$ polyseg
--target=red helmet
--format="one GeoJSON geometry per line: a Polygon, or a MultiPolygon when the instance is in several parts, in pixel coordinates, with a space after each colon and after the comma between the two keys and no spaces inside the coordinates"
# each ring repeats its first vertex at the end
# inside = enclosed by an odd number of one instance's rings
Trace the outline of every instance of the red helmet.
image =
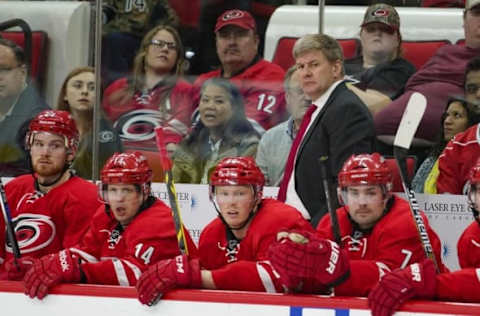
{"type": "Polygon", "coordinates": [[[211,175],[210,181],[210,185],[214,186],[223,185],[253,185],[261,187],[262,189],[265,181],[264,176],[252,157],[226,157],[219,162],[211,175]]]}
{"type": "Polygon", "coordinates": [[[467,187],[467,193],[468,199],[470,203],[470,207],[476,220],[480,222],[479,213],[480,209],[477,209],[477,204],[476,202],[477,194],[476,194],[478,189],[476,186],[480,181],[480,157],[470,171],[469,176],[469,184],[467,187]]]}
{"type": "Polygon", "coordinates": [[[211,200],[214,192],[214,186],[231,185],[252,185],[256,196],[260,198],[263,191],[263,188],[265,181],[264,175],[257,165],[252,157],[226,157],[219,162],[210,177],[210,196],[211,200]]]}
{"type": "Polygon", "coordinates": [[[392,174],[383,156],[377,153],[367,154],[352,155],[344,164],[338,176],[338,182],[341,189],[351,186],[366,184],[371,185],[385,185],[387,192],[390,192],[392,187],[392,174]]]}
{"type": "Polygon", "coordinates": [[[27,149],[28,147],[29,149],[33,141],[33,135],[37,132],[48,132],[60,135],[65,137],[65,145],[74,152],[77,150],[79,139],[79,134],[74,120],[69,112],[57,110],[45,110],[32,119],[29,125],[29,130],[26,136],[27,149]]]}
{"type": "Polygon", "coordinates": [[[480,183],[480,157],[472,168],[469,175],[469,183],[472,185],[479,183],[480,183]]]}
{"type": "Polygon", "coordinates": [[[143,184],[151,182],[152,178],[152,170],[148,164],[146,157],[139,152],[134,152],[132,153],[115,153],[106,162],[101,172],[101,180],[102,184],[122,183],[123,184],[143,184]]]}

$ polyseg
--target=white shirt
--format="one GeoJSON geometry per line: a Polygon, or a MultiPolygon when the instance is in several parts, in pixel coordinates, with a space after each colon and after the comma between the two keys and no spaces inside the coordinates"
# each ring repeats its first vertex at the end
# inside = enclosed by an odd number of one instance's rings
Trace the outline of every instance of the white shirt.
{"type": "MultiPolygon", "coordinates": [[[[296,159],[295,157],[294,166],[290,178],[288,182],[286,194],[286,199],[285,203],[291,206],[296,208],[302,215],[305,219],[310,220],[311,218],[309,213],[297,193],[295,189],[295,181],[294,183],[295,175],[295,169],[296,159]]],[[[331,85],[318,99],[313,102],[313,105],[317,107],[315,111],[312,114],[312,116],[308,126],[303,136],[305,136],[320,112],[325,105],[330,96],[333,91],[343,80],[338,80],[331,85]]],[[[301,144],[300,145],[297,150],[300,148],[301,144]]]]}

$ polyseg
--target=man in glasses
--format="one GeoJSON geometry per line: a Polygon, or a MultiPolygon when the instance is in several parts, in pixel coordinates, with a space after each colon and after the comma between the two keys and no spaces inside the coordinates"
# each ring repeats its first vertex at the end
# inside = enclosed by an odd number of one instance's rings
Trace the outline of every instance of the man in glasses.
{"type": "Polygon", "coordinates": [[[13,42],[9,40],[0,38],[0,176],[15,176],[29,172],[27,162],[25,151],[23,149],[23,142],[25,135],[27,125],[31,118],[40,112],[50,108],[40,96],[27,77],[27,68],[24,50],[13,42]]]}
{"type": "Polygon", "coordinates": [[[400,33],[400,18],[394,7],[383,3],[370,5],[365,13],[361,27],[360,36],[362,51],[362,55],[345,61],[345,72],[358,82],[350,86],[351,90],[356,93],[369,108],[372,114],[380,110],[387,105],[402,92],[405,85],[408,79],[415,71],[415,67],[408,61],[402,57],[402,48],[401,50],[402,37],[400,33]]]}
{"type": "Polygon", "coordinates": [[[266,130],[286,119],[287,115],[285,105],[284,92],[282,88],[282,84],[285,72],[281,67],[263,59],[258,53],[259,41],[256,23],[250,12],[239,10],[227,10],[218,17],[214,30],[216,38],[216,50],[221,64],[219,69],[200,75],[194,83],[195,92],[194,99],[194,104],[198,104],[200,88],[203,82],[212,77],[222,77],[230,80],[239,87],[245,101],[245,111],[248,118],[257,131],[262,134],[266,130]]]}
{"type": "MultiPolygon", "coordinates": [[[[437,192],[441,193],[462,194],[466,193],[469,184],[468,179],[470,171],[480,154],[479,128],[479,124],[475,124],[463,132],[456,135],[447,145],[439,158],[439,173],[437,181],[437,192]]],[[[478,115],[480,115],[480,57],[476,57],[467,64],[465,75],[465,99],[469,108],[478,115]]]]}

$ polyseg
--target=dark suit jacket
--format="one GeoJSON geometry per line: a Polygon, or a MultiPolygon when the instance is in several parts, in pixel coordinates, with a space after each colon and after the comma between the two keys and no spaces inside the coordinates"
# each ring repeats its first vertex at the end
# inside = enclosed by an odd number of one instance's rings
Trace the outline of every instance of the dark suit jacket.
{"type": "MultiPolygon", "coordinates": [[[[344,162],[353,154],[374,152],[375,143],[375,135],[373,119],[369,111],[362,101],[341,82],[334,90],[310,127],[306,132],[298,151],[295,166],[295,188],[298,195],[311,216],[311,223],[315,227],[322,216],[328,212],[325,195],[320,173],[319,156],[328,155],[328,168],[332,177],[332,188],[336,188],[336,178],[344,162]]],[[[333,189],[334,208],[337,204],[335,190],[333,189]]]]}

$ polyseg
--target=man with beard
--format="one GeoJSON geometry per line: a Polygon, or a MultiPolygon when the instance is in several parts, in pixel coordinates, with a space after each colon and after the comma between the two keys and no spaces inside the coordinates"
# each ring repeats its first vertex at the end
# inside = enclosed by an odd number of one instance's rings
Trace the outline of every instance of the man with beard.
{"type": "Polygon", "coordinates": [[[10,206],[13,225],[22,257],[18,261],[17,265],[12,265],[13,257],[10,241],[5,240],[5,226],[4,219],[0,217],[0,275],[0,279],[20,280],[30,267],[32,257],[37,258],[77,244],[86,231],[95,210],[100,206],[95,185],[77,176],[70,167],[77,151],[79,136],[74,120],[68,112],[62,111],[47,110],[42,112],[31,120],[25,141],[31,163],[33,169],[31,174],[19,176],[8,183],[5,189],[8,202],[10,206]]]}
{"type": "Polygon", "coordinates": [[[199,104],[200,88],[205,81],[213,77],[221,77],[229,80],[238,86],[245,101],[245,111],[249,120],[257,131],[261,134],[270,128],[286,119],[285,99],[282,84],[285,72],[281,67],[263,59],[258,53],[259,38],[255,21],[249,12],[240,10],[228,10],[218,17],[215,29],[217,54],[221,63],[220,69],[200,75],[194,83],[194,104],[199,104]]]}

